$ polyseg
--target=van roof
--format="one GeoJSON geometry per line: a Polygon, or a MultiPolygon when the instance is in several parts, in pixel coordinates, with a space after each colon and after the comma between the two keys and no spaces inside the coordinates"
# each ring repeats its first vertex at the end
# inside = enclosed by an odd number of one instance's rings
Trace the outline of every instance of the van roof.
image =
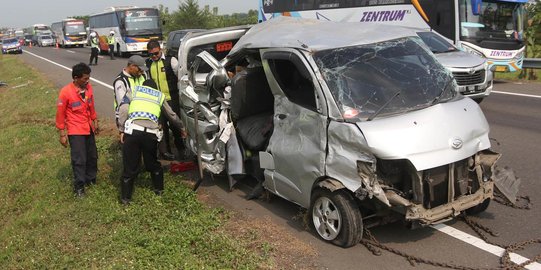
{"type": "Polygon", "coordinates": [[[230,56],[243,49],[268,48],[278,47],[295,48],[306,50],[321,50],[373,43],[410,36],[418,38],[415,29],[377,24],[364,25],[356,22],[339,22],[323,21],[312,19],[305,19],[282,16],[253,26],[239,41],[232,50],[230,56]]]}

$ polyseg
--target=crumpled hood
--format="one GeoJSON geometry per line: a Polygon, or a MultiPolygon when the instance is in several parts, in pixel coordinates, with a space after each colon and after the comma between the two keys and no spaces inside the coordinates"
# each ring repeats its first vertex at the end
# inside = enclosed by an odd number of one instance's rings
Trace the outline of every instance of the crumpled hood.
{"type": "Polygon", "coordinates": [[[463,51],[457,50],[457,51],[442,53],[435,54],[437,59],[444,67],[453,68],[471,68],[479,66],[484,64],[485,61],[486,60],[480,57],[463,51]]]}
{"type": "Polygon", "coordinates": [[[461,160],[473,155],[478,151],[490,148],[490,142],[488,136],[489,126],[479,106],[469,98],[464,98],[457,101],[438,104],[425,109],[411,112],[401,115],[384,118],[377,118],[372,121],[360,122],[356,123],[361,130],[365,137],[369,148],[376,157],[387,160],[402,159],[409,159],[418,171],[440,166],[461,160]]]}

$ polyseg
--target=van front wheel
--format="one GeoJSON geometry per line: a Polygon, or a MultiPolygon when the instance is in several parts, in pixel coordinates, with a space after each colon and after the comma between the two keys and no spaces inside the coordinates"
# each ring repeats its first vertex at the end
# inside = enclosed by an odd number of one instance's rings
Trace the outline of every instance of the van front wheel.
{"type": "Polygon", "coordinates": [[[356,245],[362,239],[363,227],[361,213],[352,196],[344,190],[339,190],[332,192],[326,189],[317,189],[313,193],[309,212],[311,216],[310,220],[311,226],[319,236],[321,238],[326,241],[342,247],[350,247],[356,245]]]}

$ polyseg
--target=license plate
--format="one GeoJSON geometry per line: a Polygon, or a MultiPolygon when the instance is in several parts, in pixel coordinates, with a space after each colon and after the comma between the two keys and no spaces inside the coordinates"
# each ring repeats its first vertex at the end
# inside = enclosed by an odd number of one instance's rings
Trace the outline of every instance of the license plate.
{"type": "Polygon", "coordinates": [[[507,66],[496,66],[496,67],[495,71],[498,72],[506,72],[507,70],[507,66]]]}

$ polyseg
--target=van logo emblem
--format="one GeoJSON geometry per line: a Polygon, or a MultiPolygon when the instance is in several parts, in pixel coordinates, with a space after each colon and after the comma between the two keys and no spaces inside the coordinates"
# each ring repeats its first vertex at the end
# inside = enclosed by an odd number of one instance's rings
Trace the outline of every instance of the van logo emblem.
{"type": "Polygon", "coordinates": [[[475,69],[473,68],[472,67],[469,71],[469,74],[472,75],[475,73],[475,69]]]}
{"type": "Polygon", "coordinates": [[[453,138],[451,141],[451,145],[453,149],[460,149],[463,145],[463,141],[459,138],[453,138]]]}

